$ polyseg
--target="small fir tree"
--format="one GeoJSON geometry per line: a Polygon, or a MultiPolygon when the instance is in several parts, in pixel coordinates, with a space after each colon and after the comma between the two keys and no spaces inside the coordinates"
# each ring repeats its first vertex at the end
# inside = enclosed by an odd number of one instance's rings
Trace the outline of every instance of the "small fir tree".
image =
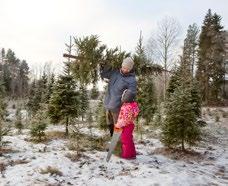
{"type": "Polygon", "coordinates": [[[185,150],[185,143],[190,145],[194,145],[200,140],[200,136],[201,132],[199,127],[196,123],[197,116],[193,109],[194,107],[194,103],[192,103],[192,93],[191,95],[192,88],[191,86],[187,86],[182,84],[183,85],[177,86],[172,94],[168,97],[165,108],[166,108],[165,114],[166,116],[164,120],[164,122],[162,126],[162,141],[166,146],[171,147],[175,147],[179,145],[181,145],[182,150],[185,150]]]}
{"type": "Polygon", "coordinates": [[[138,89],[138,94],[137,98],[140,108],[140,116],[145,119],[147,125],[148,124],[152,121],[152,119],[154,114],[156,110],[157,104],[157,102],[155,92],[155,87],[153,81],[154,80],[150,77],[146,77],[140,84],[140,86],[138,89]]]}
{"type": "Polygon", "coordinates": [[[99,128],[103,130],[108,130],[108,126],[106,122],[106,111],[104,107],[102,99],[100,100],[99,101],[96,113],[96,118],[99,128]]]}
{"type": "Polygon", "coordinates": [[[69,65],[70,64],[66,63],[64,75],[60,75],[54,87],[53,93],[51,96],[48,107],[48,113],[50,118],[53,123],[59,123],[60,121],[64,121],[66,130],[65,131],[66,136],[68,136],[68,127],[71,118],[74,118],[78,116],[80,107],[79,94],[76,90],[76,84],[73,78],[70,74],[69,69],[69,65]]]}
{"type": "Polygon", "coordinates": [[[83,121],[85,117],[87,111],[89,107],[89,99],[87,90],[85,86],[86,85],[81,85],[79,90],[79,94],[80,108],[79,115],[81,116],[82,120],[83,121]]]}
{"type": "Polygon", "coordinates": [[[31,137],[39,142],[43,140],[45,137],[45,131],[47,127],[48,123],[46,114],[45,110],[40,109],[32,119],[31,122],[31,126],[30,131],[31,137]]]}
{"type": "Polygon", "coordinates": [[[16,115],[15,128],[18,129],[18,133],[21,134],[23,127],[22,118],[21,113],[21,109],[20,108],[16,110],[16,115]]]}
{"type": "Polygon", "coordinates": [[[3,95],[5,94],[5,89],[4,85],[0,82],[0,150],[4,144],[3,137],[3,136],[7,135],[10,130],[9,126],[8,128],[4,125],[6,113],[6,106],[7,106],[5,102],[4,103],[4,99],[3,95]]]}

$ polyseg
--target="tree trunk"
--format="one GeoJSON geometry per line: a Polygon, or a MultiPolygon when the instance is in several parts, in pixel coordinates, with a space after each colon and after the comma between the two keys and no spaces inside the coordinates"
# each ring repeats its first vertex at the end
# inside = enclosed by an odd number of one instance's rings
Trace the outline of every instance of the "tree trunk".
{"type": "Polygon", "coordinates": [[[80,141],[79,137],[80,139],[79,134],[79,123],[78,123],[76,137],[76,144],[77,142],[76,146],[77,150],[76,149],[77,156],[78,158],[80,154],[79,149],[80,151],[79,139],[80,141]]]}
{"type": "Polygon", "coordinates": [[[168,50],[169,49],[165,48],[165,52],[164,65],[165,72],[163,73],[165,73],[164,76],[165,76],[164,79],[165,79],[164,82],[164,100],[166,100],[166,96],[167,82],[167,57],[168,59],[167,54],[168,56],[167,52],[168,54],[168,50]]]}
{"type": "Polygon", "coordinates": [[[1,118],[0,120],[0,150],[2,147],[2,137],[3,139],[2,132],[2,127],[1,118]]]}
{"type": "Polygon", "coordinates": [[[181,145],[182,151],[185,151],[184,140],[183,138],[182,140],[182,147],[181,145]]]}
{"type": "Polygon", "coordinates": [[[66,121],[65,130],[65,136],[68,136],[69,133],[68,128],[69,123],[69,119],[70,118],[66,117],[66,121]]]}
{"type": "Polygon", "coordinates": [[[140,140],[142,141],[143,140],[142,127],[142,123],[140,123],[140,140]]]}
{"type": "Polygon", "coordinates": [[[208,76],[206,76],[206,80],[205,93],[205,99],[206,105],[208,105],[209,95],[209,80],[208,76]]]}
{"type": "Polygon", "coordinates": [[[38,137],[40,143],[41,141],[41,135],[42,135],[40,131],[38,135],[40,135],[38,137]]]}

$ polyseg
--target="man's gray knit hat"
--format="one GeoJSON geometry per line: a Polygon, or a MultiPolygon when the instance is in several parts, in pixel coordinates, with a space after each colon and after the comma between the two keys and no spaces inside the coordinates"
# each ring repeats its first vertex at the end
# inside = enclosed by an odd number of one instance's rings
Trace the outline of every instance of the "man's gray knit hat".
{"type": "Polygon", "coordinates": [[[122,67],[123,67],[129,70],[130,72],[133,68],[134,64],[134,62],[131,57],[128,57],[124,59],[122,63],[122,67]]]}

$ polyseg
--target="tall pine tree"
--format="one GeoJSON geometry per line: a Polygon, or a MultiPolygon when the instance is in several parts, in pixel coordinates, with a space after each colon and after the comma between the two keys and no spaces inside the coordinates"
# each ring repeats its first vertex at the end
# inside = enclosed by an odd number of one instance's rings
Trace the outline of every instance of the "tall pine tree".
{"type": "Polygon", "coordinates": [[[183,56],[183,60],[188,67],[188,68],[191,73],[192,77],[194,77],[196,61],[197,61],[197,54],[198,42],[198,38],[199,30],[196,24],[191,24],[193,25],[189,25],[187,32],[187,35],[184,41],[183,56]]]}
{"type": "Polygon", "coordinates": [[[212,14],[211,10],[209,9],[205,17],[201,31],[199,41],[199,60],[197,64],[197,70],[196,77],[199,82],[203,98],[203,99],[207,104],[211,101],[219,101],[221,94],[221,85],[223,78],[224,73],[223,62],[223,56],[224,52],[223,47],[223,41],[222,32],[223,26],[221,26],[221,17],[215,13],[216,14],[212,14]]]}
{"type": "Polygon", "coordinates": [[[19,66],[19,71],[18,75],[19,83],[19,93],[20,97],[24,98],[24,97],[28,95],[28,90],[29,74],[29,68],[27,62],[24,60],[23,59],[19,66]]]}

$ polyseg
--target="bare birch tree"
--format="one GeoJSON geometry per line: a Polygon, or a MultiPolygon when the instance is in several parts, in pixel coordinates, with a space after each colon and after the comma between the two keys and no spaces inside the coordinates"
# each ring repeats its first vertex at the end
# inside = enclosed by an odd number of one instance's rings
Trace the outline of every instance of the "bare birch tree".
{"type": "Polygon", "coordinates": [[[164,78],[163,83],[164,81],[163,88],[164,86],[163,94],[165,100],[165,91],[167,87],[167,71],[170,69],[174,62],[174,59],[178,56],[176,51],[178,43],[178,38],[180,34],[181,29],[180,25],[176,19],[169,17],[165,17],[159,22],[158,23],[158,29],[156,34],[149,39],[148,44],[148,50],[153,49],[155,63],[159,63],[164,69],[164,78]]]}

